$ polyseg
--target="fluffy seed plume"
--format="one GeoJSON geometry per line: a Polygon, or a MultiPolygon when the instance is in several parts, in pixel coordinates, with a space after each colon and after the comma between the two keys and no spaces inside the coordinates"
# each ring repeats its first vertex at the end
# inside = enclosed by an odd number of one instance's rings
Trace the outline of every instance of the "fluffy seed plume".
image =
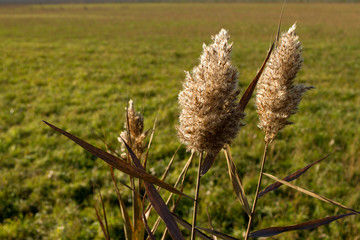
{"type": "Polygon", "coordinates": [[[144,120],[143,116],[135,111],[133,100],[130,100],[126,109],[125,107],[127,114],[127,120],[124,125],[125,129],[123,132],[122,131],[118,140],[121,144],[122,148],[121,146],[122,157],[126,158],[126,149],[124,144],[121,138],[125,140],[131,147],[134,152],[138,158],[140,158],[143,152],[144,146],[144,140],[146,137],[146,131],[145,133],[143,132],[144,126],[144,120]]]}
{"type": "Polygon", "coordinates": [[[276,137],[277,133],[287,125],[293,123],[287,120],[292,115],[296,113],[302,96],[305,92],[314,87],[307,87],[303,85],[294,85],[294,79],[297,73],[300,69],[303,61],[301,54],[302,49],[298,35],[295,33],[296,25],[295,23],[288,31],[282,35],[277,47],[271,56],[264,72],[258,83],[256,99],[257,110],[260,120],[259,126],[265,133],[265,142],[272,142],[276,137]]]}
{"type": "Polygon", "coordinates": [[[230,143],[233,138],[237,135],[239,129],[243,124],[239,121],[244,117],[243,113],[237,110],[237,97],[240,92],[238,88],[238,73],[236,68],[231,65],[230,56],[233,45],[228,43],[229,36],[227,31],[223,29],[214,37],[212,37],[213,42],[210,46],[203,45],[203,53],[200,58],[200,64],[193,69],[192,73],[186,72],[186,77],[183,85],[183,89],[179,94],[178,99],[181,110],[179,121],[180,125],[178,129],[180,140],[187,145],[189,150],[198,151],[206,151],[210,153],[220,150],[226,143],[230,143]]]}

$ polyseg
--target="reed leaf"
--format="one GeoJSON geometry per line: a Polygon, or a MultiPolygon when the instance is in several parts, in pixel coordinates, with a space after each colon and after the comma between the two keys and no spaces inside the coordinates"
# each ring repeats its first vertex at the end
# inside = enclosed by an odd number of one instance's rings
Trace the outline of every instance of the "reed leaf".
{"type": "Polygon", "coordinates": [[[146,231],[147,231],[148,235],[148,239],[152,240],[156,240],[155,236],[154,235],[151,231],[151,230],[148,225],[147,221],[145,217],[145,215],[143,215],[143,219],[146,231]]]}
{"type": "MultiPolygon", "coordinates": [[[[191,231],[192,227],[192,225],[185,220],[181,218],[174,214],[173,215],[176,221],[186,229],[190,231],[191,231]]],[[[195,229],[196,236],[197,236],[204,240],[211,240],[213,239],[209,237],[205,234],[199,230],[197,229],[195,229]]]]}
{"type": "MultiPolygon", "coordinates": [[[[168,229],[169,233],[174,240],[185,240],[177,224],[168,208],[158,192],[154,186],[154,185],[148,182],[144,182],[144,184],[147,196],[153,207],[160,217],[162,218],[166,225],[168,229]]],[[[139,168],[143,168],[140,161],[132,150],[123,139],[122,139],[132,159],[135,166],[139,168]]]]}
{"type": "Polygon", "coordinates": [[[280,32],[282,19],[284,10],[286,3],[287,0],[284,0],[282,7],[281,14],[280,12],[280,17],[277,30],[276,41],[275,39],[276,44],[279,42],[280,32]]]}
{"type": "Polygon", "coordinates": [[[109,240],[110,239],[108,233],[107,235],[107,231],[100,215],[98,210],[96,206],[96,204],[94,204],[95,211],[96,213],[97,219],[100,225],[106,240],[109,240]]]}
{"type": "Polygon", "coordinates": [[[102,206],[103,214],[104,214],[105,226],[108,238],[110,239],[109,230],[107,218],[105,209],[104,202],[100,191],[99,189],[99,194],[102,206]]]}
{"type": "Polygon", "coordinates": [[[200,229],[213,235],[214,236],[218,237],[225,240],[241,240],[236,238],[225,234],[217,231],[215,230],[199,227],[197,227],[195,228],[200,229]]]}
{"type": "MultiPolygon", "coordinates": [[[[161,178],[161,179],[163,182],[166,178],[169,172],[170,168],[172,165],[176,156],[176,155],[178,152],[181,146],[182,145],[179,145],[172,157],[163,174],[161,178]]],[[[159,191],[159,188],[158,189],[159,191]]]]}
{"type": "MultiPolygon", "coordinates": [[[[169,171],[172,164],[179,149],[181,145],[180,144],[178,148],[175,152],[168,165],[161,178],[162,181],[164,181],[167,176],[168,172],[169,171]]],[[[150,214],[151,208],[152,210],[151,204],[150,204],[146,207],[145,214],[146,218],[148,219],[148,218],[150,214]]],[[[158,186],[157,188],[157,192],[158,190],[160,193],[161,187],[158,186]]],[[[175,189],[177,186],[177,184],[175,184],[174,187],[175,189]]],[[[172,194],[169,195],[172,196],[172,194]]]]}
{"type": "MultiPolygon", "coordinates": [[[[322,161],[328,157],[330,155],[326,155],[326,156],[316,161],[315,161],[303,168],[298,170],[282,179],[283,180],[289,182],[294,180],[298,178],[303,174],[310,168],[316,164],[322,161]]],[[[262,191],[259,194],[258,199],[265,195],[266,194],[277,189],[278,188],[283,184],[279,182],[275,182],[267,187],[262,191]]]]}
{"type": "MultiPolygon", "coordinates": [[[[181,196],[178,196],[178,198],[176,200],[173,204],[171,208],[171,212],[174,213],[175,210],[178,205],[181,198],[181,196]]],[[[183,188],[185,180],[186,175],[188,170],[188,167],[187,167],[184,174],[183,174],[180,190],[183,191],[183,188]]],[[[164,240],[166,236],[168,230],[166,229],[168,228],[166,228],[161,239],[164,240]]],[[[168,204],[170,200],[172,195],[174,194],[170,193],[170,195],[168,199],[167,204],[168,204]]],[[[191,158],[190,156],[189,162],[191,163],[192,156],[191,158]]],[[[192,155],[193,157],[193,154],[192,155]]]]}
{"type": "Polygon", "coordinates": [[[115,174],[114,176],[113,168],[110,166],[109,166],[110,168],[112,180],[115,188],[115,192],[116,192],[123,221],[124,221],[124,228],[125,238],[128,239],[132,239],[133,228],[129,214],[128,214],[126,206],[121,196],[120,192],[116,183],[115,174]]]}
{"type": "Polygon", "coordinates": [[[300,224],[288,226],[280,227],[273,227],[267,228],[252,232],[249,236],[252,237],[268,237],[280,234],[280,233],[297,230],[304,230],[311,229],[324,225],[331,223],[331,222],[348,216],[355,215],[355,213],[346,213],[348,214],[344,214],[327,217],[325,218],[308,221],[300,224]]]}
{"type": "Polygon", "coordinates": [[[244,93],[240,100],[238,107],[239,111],[240,111],[244,112],[247,105],[253,93],[259,79],[269,59],[274,47],[274,43],[273,42],[262,65],[260,69],[244,93]]]}
{"type": "MultiPolygon", "coordinates": [[[[208,220],[208,222],[212,230],[214,230],[214,229],[210,215],[208,210],[208,206],[206,209],[208,220]]],[[[217,237],[215,236],[213,236],[213,240],[217,240],[217,237]]]]}
{"type": "Polygon", "coordinates": [[[327,198],[314,193],[305,189],[299,187],[283,180],[279,179],[276,177],[272,175],[267,173],[262,173],[265,175],[281,183],[298,191],[310,196],[318,199],[325,202],[332,204],[336,206],[353,212],[357,214],[360,214],[360,212],[357,211],[349,207],[343,205],[337,202],[327,198]]]}
{"type": "Polygon", "coordinates": [[[154,122],[153,127],[151,131],[150,137],[147,148],[144,159],[144,161],[143,165],[146,170],[146,168],[148,156],[151,146],[155,132],[156,128],[157,121],[157,117],[156,117],[154,122]]]}
{"type": "MultiPolygon", "coordinates": [[[[194,152],[193,151],[190,157],[179,175],[177,180],[175,184],[174,183],[174,187],[177,187],[182,177],[181,187],[180,189],[181,191],[183,190],[183,186],[185,179],[187,173],[193,158],[194,154],[194,152]]],[[[161,218],[159,216],[153,226],[152,231],[153,232],[155,233],[160,222],[161,218]]],[[[166,205],[168,205],[173,195],[173,193],[170,193],[166,202],[166,205]]],[[[173,206],[171,210],[172,213],[175,209],[177,205],[180,198],[180,195],[178,199],[176,202],[173,206]]],[[[149,207],[149,211],[151,210],[149,207]]]]}
{"type": "Polygon", "coordinates": [[[147,218],[145,216],[145,210],[144,212],[145,207],[144,200],[145,202],[145,198],[144,196],[142,203],[142,210],[143,208],[142,214],[144,225],[146,230],[148,234],[148,235],[147,239],[152,240],[156,240],[155,236],[154,235],[149,227],[147,222],[147,218]]]}
{"type": "Polygon", "coordinates": [[[203,161],[201,165],[200,174],[200,176],[202,176],[206,174],[209,170],[213,164],[216,158],[220,151],[219,149],[218,151],[212,152],[207,153],[207,154],[203,161]]]}
{"type": "Polygon", "coordinates": [[[194,199],[181,192],[170,185],[152,175],[148,174],[146,171],[141,168],[135,167],[128,163],[94,146],[71,134],[45,121],[42,121],[46,124],[52,128],[56,131],[67,137],[83,148],[97,157],[103,160],[115,168],[133,177],[135,177],[156,185],[176,194],[181,195],[193,200],[194,199]]]}
{"type": "Polygon", "coordinates": [[[227,144],[224,150],[224,151],[227,162],[229,176],[232,183],[233,189],[240,203],[244,208],[245,212],[250,216],[251,214],[251,210],[240,178],[237,173],[236,166],[232,158],[228,145],[227,144]]]}

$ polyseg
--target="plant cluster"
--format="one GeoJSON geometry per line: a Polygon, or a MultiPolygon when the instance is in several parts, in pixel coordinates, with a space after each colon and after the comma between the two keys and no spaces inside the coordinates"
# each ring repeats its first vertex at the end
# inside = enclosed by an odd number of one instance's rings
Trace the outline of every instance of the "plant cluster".
{"type": "MultiPolygon", "coordinates": [[[[284,127],[290,124],[289,117],[297,112],[300,101],[304,93],[313,87],[294,84],[294,80],[302,65],[301,48],[295,23],[288,31],[279,36],[270,48],[263,64],[253,80],[240,99],[237,98],[240,93],[238,86],[238,72],[231,62],[232,43],[227,42],[231,38],[224,28],[213,39],[213,44],[204,45],[199,65],[190,72],[186,72],[186,78],[178,98],[181,111],[179,119],[178,134],[181,141],[191,153],[174,186],[169,185],[165,181],[175,157],[173,157],[160,180],[147,172],[147,160],[156,124],[150,132],[150,138],[146,146],[145,141],[148,132],[144,132],[144,117],[135,111],[134,103],[130,100],[126,112],[125,130],[118,136],[123,148],[120,154],[109,147],[108,151],[104,151],[49,123],[44,122],[57,131],[66,136],[85,149],[109,164],[124,223],[124,231],[127,239],[144,239],[146,230],[148,239],[155,239],[155,232],[161,220],[166,224],[162,239],[168,234],[174,239],[185,239],[179,225],[191,232],[191,239],[198,237],[202,239],[236,239],[213,228],[209,229],[197,226],[197,212],[200,190],[201,177],[209,171],[219,153],[223,151],[227,161],[229,177],[237,198],[248,216],[248,224],[244,238],[268,237],[289,231],[309,229],[321,226],[347,216],[359,214],[359,212],[342,204],[290,183],[293,180],[298,178],[310,168],[327,157],[322,158],[283,178],[279,178],[264,172],[268,149],[279,133],[284,127]],[[298,191],[346,210],[348,213],[312,220],[294,225],[268,228],[252,231],[252,224],[258,199],[282,186],[283,184],[298,191]],[[235,138],[240,128],[244,126],[245,109],[256,87],[256,104],[259,117],[259,128],[264,131],[264,150],[254,201],[250,206],[230,150],[231,141],[235,138]],[[113,172],[113,167],[129,175],[129,183],[119,182],[132,191],[132,220],[126,207],[113,172]],[[194,198],[182,192],[186,175],[195,156],[199,158],[194,198]],[[188,198],[194,202],[192,223],[189,223],[174,213],[180,198],[188,198]],[[147,221],[153,209],[159,217],[151,229],[147,221]],[[263,175],[276,181],[260,191],[263,175]],[[171,193],[165,202],[159,192],[163,188],[171,193]]],[[[110,239],[104,206],[102,215],[95,205],[97,216],[106,239],[110,239]]]]}

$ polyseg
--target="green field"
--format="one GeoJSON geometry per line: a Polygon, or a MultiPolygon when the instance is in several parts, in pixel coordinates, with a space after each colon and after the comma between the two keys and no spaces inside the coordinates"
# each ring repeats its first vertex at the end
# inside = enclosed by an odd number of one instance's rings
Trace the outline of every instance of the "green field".
{"type": "MultiPolygon", "coordinates": [[[[149,160],[149,172],[159,177],[179,144],[175,127],[178,123],[177,95],[181,88],[185,70],[191,70],[198,62],[203,42],[210,43],[210,36],[218,33],[221,28],[228,28],[233,42],[233,64],[238,67],[240,74],[240,87],[244,90],[259,68],[276,33],[282,4],[99,4],[89,5],[76,4],[72,5],[37,5],[1,6],[0,11],[0,209],[0,239],[103,239],[94,209],[93,187],[100,188],[105,199],[112,239],[123,239],[122,221],[107,165],[43,124],[41,120],[46,120],[104,149],[103,139],[116,149],[120,147],[116,140],[124,125],[124,108],[131,97],[145,117],[145,127],[150,129],[157,115],[159,120],[149,160]]],[[[283,32],[296,21],[303,48],[304,65],[297,79],[298,82],[317,87],[304,96],[298,113],[291,118],[295,124],[286,128],[271,147],[265,171],[280,177],[284,176],[330,153],[328,159],[310,170],[296,184],[359,210],[360,202],[360,4],[286,4],[282,28],[283,32]]],[[[209,228],[205,210],[208,205],[215,229],[240,238],[246,229],[247,217],[232,191],[227,174],[225,158],[221,154],[212,168],[202,179],[199,225],[209,228]]],[[[282,186],[259,201],[254,226],[258,229],[271,226],[287,225],[346,212],[282,186]]],[[[232,146],[232,153],[245,186],[245,190],[251,203],[255,191],[264,135],[256,126],[258,121],[254,102],[252,99],[246,112],[245,124],[232,146]]],[[[285,233],[273,239],[360,239],[360,222],[358,217],[351,216],[315,230],[285,233]]],[[[172,184],[189,155],[182,145],[168,182],[172,184]]],[[[177,213],[190,221],[192,209],[191,201],[183,200],[177,213]]],[[[185,192],[193,196],[196,167],[190,171],[185,192]]],[[[123,195],[130,197],[130,192],[125,187],[123,195]]],[[[272,181],[264,177],[264,186],[272,181]]],[[[122,173],[117,177],[126,179],[122,173]]]]}

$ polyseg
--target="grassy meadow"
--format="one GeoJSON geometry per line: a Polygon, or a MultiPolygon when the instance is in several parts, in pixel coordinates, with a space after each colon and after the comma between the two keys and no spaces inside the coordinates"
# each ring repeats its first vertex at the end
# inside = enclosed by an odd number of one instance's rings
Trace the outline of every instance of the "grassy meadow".
{"type": "MultiPolygon", "coordinates": [[[[234,43],[232,59],[240,73],[239,84],[243,91],[256,74],[276,33],[282,4],[153,4],[34,5],[0,6],[0,239],[104,239],[93,206],[99,200],[93,189],[101,189],[106,205],[112,239],[124,239],[121,217],[108,166],[45,125],[41,120],[46,120],[104,149],[102,139],[115,148],[121,148],[116,139],[124,127],[124,108],[131,97],[144,116],[146,128],[150,128],[158,115],[158,124],[148,163],[150,173],[160,176],[179,144],[175,127],[178,123],[177,93],[181,90],[185,70],[191,70],[198,62],[203,42],[210,43],[210,36],[217,34],[222,27],[228,29],[234,43]]],[[[306,173],[294,183],[359,210],[360,202],[360,4],[286,4],[281,31],[287,30],[296,20],[298,33],[303,46],[304,65],[296,82],[316,86],[304,96],[298,113],[290,119],[296,124],[286,127],[271,147],[265,171],[281,178],[330,153],[329,158],[306,173]]],[[[198,225],[209,228],[206,213],[207,206],[216,229],[240,238],[246,229],[247,216],[237,200],[229,181],[225,159],[222,153],[208,174],[202,178],[198,225]]],[[[283,186],[259,200],[253,229],[294,224],[317,218],[344,213],[345,211],[283,186]]],[[[232,145],[232,153],[249,199],[253,200],[264,142],[264,134],[257,127],[258,120],[253,98],[246,111],[245,125],[232,145]]],[[[360,222],[358,217],[352,216],[313,230],[284,233],[270,239],[360,239],[360,222]]],[[[167,182],[173,183],[189,156],[182,145],[167,182]]],[[[183,198],[176,213],[191,222],[192,202],[183,198]]],[[[190,170],[184,192],[193,195],[196,172],[195,167],[190,170]]],[[[268,178],[264,177],[263,187],[273,182],[268,178]]],[[[124,197],[131,195],[130,191],[122,187],[124,197]]],[[[126,179],[124,174],[118,172],[116,177],[126,179]]]]}

